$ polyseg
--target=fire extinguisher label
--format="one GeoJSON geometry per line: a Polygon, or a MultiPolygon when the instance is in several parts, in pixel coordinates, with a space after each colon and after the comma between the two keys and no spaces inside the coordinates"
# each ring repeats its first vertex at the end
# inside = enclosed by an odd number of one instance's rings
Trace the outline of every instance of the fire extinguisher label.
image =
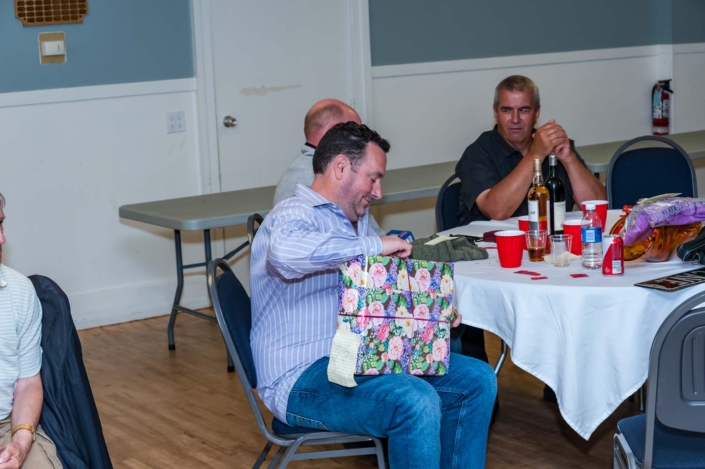
{"type": "Polygon", "coordinates": [[[653,111],[653,118],[656,119],[661,119],[662,117],[662,104],[663,102],[661,97],[661,93],[662,92],[658,91],[654,94],[653,99],[653,103],[652,107],[653,111]]]}
{"type": "Polygon", "coordinates": [[[662,106],[661,104],[662,112],[661,110],[662,118],[668,119],[669,117],[669,104],[670,100],[666,99],[662,99],[662,106]]]}

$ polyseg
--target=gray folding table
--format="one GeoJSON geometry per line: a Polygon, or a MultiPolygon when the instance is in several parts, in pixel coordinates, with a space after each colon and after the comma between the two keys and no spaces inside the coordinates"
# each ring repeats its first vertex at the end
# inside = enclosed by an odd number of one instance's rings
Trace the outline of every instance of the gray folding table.
{"type": "MultiPolygon", "coordinates": [[[[170,350],[175,350],[174,331],[175,320],[178,312],[186,313],[199,318],[215,322],[215,318],[180,305],[185,270],[206,266],[212,259],[210,229],[247,224],[248,216],[258,213],[264,216],[271,210],[275,186],[226,192],[135,204],[120,206],[118,215],[123,218],[172,229],[174,230],[177,276],[177,285],[168,327],[168,345],[170,350]],[[185,265],[182,258],[181,231],[202,231],[204,235],[205,262],[185,265]]],[[[393,203],[435,196],[443,182],[454,172],[455,162],[450,162],[388,171],[383,183],[384,197],[372,203],[376,204],[393,203]]],[[[247,246],[247,241],[223,257],[228,260],[247,246]]],[[[232,363],[229,359],[229,370],[233,370],[232,363]]]]}

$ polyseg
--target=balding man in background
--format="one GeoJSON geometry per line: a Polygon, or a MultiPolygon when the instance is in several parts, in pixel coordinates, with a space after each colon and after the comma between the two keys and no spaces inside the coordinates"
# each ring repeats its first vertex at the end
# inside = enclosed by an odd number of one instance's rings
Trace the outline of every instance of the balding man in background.
{"type": "MultiPolygon", "coordinates": [[[[283,174],[277,185],[273,202],[275,206],[280,202],[293,196],[297,183],[309,186],[313,183],[314,175],[312,162],[315,149],[321,139],[330,128],[337,124],[351,121],[361,125],[361,119],[355,110],[343,102],[332,99],[324,99],[314,104],[306,115],[304,123],[304,131],[306,142],[301,149],[301,155],[295,159],[283,174]]],[[[369,225],[380,236],[387,234],[379,226],[370,214],[369,225]]]]}

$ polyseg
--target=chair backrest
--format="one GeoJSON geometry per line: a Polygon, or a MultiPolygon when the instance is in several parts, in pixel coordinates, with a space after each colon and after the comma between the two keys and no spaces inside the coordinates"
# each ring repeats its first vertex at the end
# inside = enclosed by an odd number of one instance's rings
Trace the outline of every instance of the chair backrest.
{"type": "Polygon", "coordinates": [[[460,199],[460,182],[454,173],[442,186],[439,191],[436,202],[435,213],[437,227],[437,231],[442,231],[457,227],[459,223],[460,199]]]}
{"type": "Polygon", "coordinates": [[[705,302],[705,292],[701,292],[677,306],[660,327],[653,342],[648,380],[648,387],[646,413],[646,449],[644,459],[645,467],[651,467],[654,429],[657,424],[681,431],[705,433],[705,308],[696,308],[705,302]]]}
{"type": "Polygon", "coordinates": [[[207,279],[209,295],[215,312],[217,321],[243,387],[247,398],[261,432],[270,440],[280,445],[284,442],[270,433],[267,427],[253,391],[257,385],[257,376],[250,344],[250,333],[252,324],[250,299],[245,289],[228,264],[222,258],[212,259],[207,268],[207,279]],[[217,275],[217,269],[222,269],[223,274],[217,275]]]}
{"type": "Polygon", "coordinates": [[[263,218],[260,214],[256,213],[249,216],[247,222],[247,232],[249,244],[252,245],[252,243],[259,227],[263,223],[263,218]]]}
{"type": "Polygon", "coordinates": [[[606,180],[609,205],[609,209],[620,209],[625,205],[635,205],[638,199],[650,197],[666,193],[681,193],[685,197],[697,197],[697,189],[696,176],[690,157],[678,144],[664,137],[652,136],[645,136],[630,140],[620,147],[611,159],[606,180]],[[630,146],[643,141],[654,141],[664,143],[672,148],[655,147],[627,150],[630,146]]]}

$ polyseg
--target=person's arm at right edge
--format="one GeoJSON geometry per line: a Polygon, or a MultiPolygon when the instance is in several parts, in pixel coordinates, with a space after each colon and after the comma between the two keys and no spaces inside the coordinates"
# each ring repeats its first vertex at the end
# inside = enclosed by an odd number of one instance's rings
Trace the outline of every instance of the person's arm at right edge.
{"type": "Polygon", "coordinates": [[[481,193],[477,198],[476,203],[481,212],[490,219],[499,220],[504,220],[512,216],[521,204],[525,202],[533,178],[533,159],[539,159],[543,162],[545,158],[558,143],[568,139],[563,130],[551,120],[537,130],[531,147],[515,169],[495,186],[481,193]]]}

